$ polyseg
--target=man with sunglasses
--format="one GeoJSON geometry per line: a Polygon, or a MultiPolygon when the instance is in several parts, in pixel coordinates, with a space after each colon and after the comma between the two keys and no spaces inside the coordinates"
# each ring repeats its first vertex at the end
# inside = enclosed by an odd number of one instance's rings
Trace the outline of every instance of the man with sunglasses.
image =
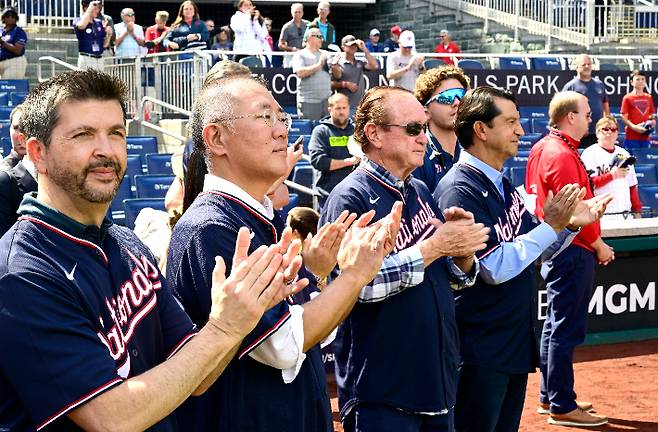
{"type": "Polygon", "coordinates": [[[476,253],[481,263],[479,277],[473,286],[455,293],[456,318],[459,331],[461,355],[460,375],[455,410],[455,431],[516,432],[519,426],[524,403],[528,373],[535,371],[538,364],[534,319],[536,303],[536,289],[534,285],[534,262],[546,249],[549,257],[572,240],[578,227],[592,222],[599,217],[605,204],[611,197],[596,198],[590,203],[581,204],[580,196],[585,191],[576,185],[568,185],[546,200],[544,207],[545,221],[539,225],[525,208],[523,198],[502,173],[504,162],[517,154],[519,139],[524,135],[514,95],[505,90],[484,86],[467,93],[460,104],[455,121],[455,131],[464,150],[458,162],[439,184],[436,195],[440,209],[458,205],[471,213],[494,232],[485,249],[476,253]],[[568,224],[573,231],[564,229],[568,224]]]}
{"type": "MultiPolygon", "coordinates": [[[[303,38],[309,22],[303,19],[303,5],[300,3],[293,3],[291,6],[291,10],[292,20],[284,24],[281,30],[278,46],[281,51],[290,52],[295,52],[303,48],[303,38]]],[[[292,56],[285,56],[283,64],[284,67],[290,67],[292,60],[292,56]]]]}
{"type": "Polygon", "coordinates": [[[315,27],[308,27],[304,36],[305,48],[295,53],[292,62],[292,71],[299,77],[297,92],[297,107],[298,115],[302,118],[314,120],[320,120],[328,115],[327,100],[331,93],[331,78],[328,69],[326,52],[321,50],[323,38],[321,30],[315,27]]]}
{"type": "Polygon", "coordinates": [[[360,214],[375,210],[375,220],[385,216],[397,201],[403,201],[403,222],[396,240],[395,252],[387,256],[375,279],[359,293],[358,301],[349,316],[339,327],[335,347],[337,384],[339,393],[340,418],[347,432],[368,431],[389,432],[452,431],[457,377],[458,347],[451,279],[458,287],[473,283],[477,270],[473,253],[485,247],[489,230],[474,222],[473,215],[459,208],[451,208],[441,214],[424,184],[411,176],[411,172],[422,164],[427,142],[427,120],[423,107],[408,90],[392,87],[374,87],[367,91],[355,114],[355,139],[361,146],[366,157],[355,171],[333,189],[322,212],[321,223],[332,220],[346,210],[360,214]]]}
{"type": "MultiPolygon", "coordinates": [[[[574,388],[573,354],[575,347],[583,342],[586,334],[588,307],[594,281],[596,263],[607,265],[615,258],[613,249],[602,241],[600,225],[598,221],[583,228],[569,246],[555,258],[544,264],[542,275],[546,282],[548,306],[541,339],[540,356],[541,379],[538,411],[543,414],[550,414],[548,421],[553,424],[580,426],[594,426],[607,423],[607,417],[588,413],[593,404],[576,400],[574,388]]],[[[543,206],[549,194],[556,194],[564,185],[576,182],[586,189],[585,200],[594,197],[589,175],[578,153],[579,141],[587,135],[591,118],[591,112],[587,97],[574,91],[556,93],[549,104],[550,133],[532,147],[528,160],[525,186],[528,193],[537,195],[535,214],[544,220],[543,206]]]]}
{"type": "Polygon", "coordinates": [[[417,178],[425,183],[430,192],[434,192],[441,179],[459,158],[461,149],[457,141],[457,136],[453,128],[455,118],[459,104],[470,84],[469,79],[460,68],[445,66],[429,70],[420,76],[416,81],[414,93],[419,102],[424,106],[428,116],[428,129],[427,134],[428,142],[423,165],[415,170],[412,174],[417,178]]]}
{"type": "Polygon", "coordinates": [[[144,48],[145,44],[143,27],[135,23],[135,14],[133,9],[129,8],[124,8],[121,12],[122,22],[115,25],[116,36],[115,45],[115,53],[117,58],[128,57],[135,57],[145,54],[148,50],[144,48]]]}
{"type": "Polygon", "coordinates": [[[82,14],[79,18],[74,19],[73,25],[78,43],[79,55],[77,65],[79,69],[87,69],[91,68],[103,71],[104,67],[103,55],[106,48],[110,47],[110,41],[113,34],[112,28],[107,21],[101,19],[102,1],[96,0],[92,1],[88,0],[81,0],[82,14]]]}
{"type": "Polygon", "coordinates": [[[335,57],[331,63],[332,89],[342,94],[346,95],[349,99],[350,115],[353,114],[365,91],[364,69],[369,71],[378,69],[379,65],[377,61],[370,52],[363,41],[351,35],[347,35],[342,38],[341,45],[344,53],[335,57]],[[365,54],[365,61],[361,59],[356,59],[356,53],[360,50],[365,54]]]}

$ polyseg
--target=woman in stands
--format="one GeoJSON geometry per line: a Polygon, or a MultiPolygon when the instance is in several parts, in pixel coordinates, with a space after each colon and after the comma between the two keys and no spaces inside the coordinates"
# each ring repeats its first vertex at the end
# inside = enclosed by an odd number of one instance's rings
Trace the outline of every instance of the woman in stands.
{"type": "Polygon", "coordinates": [[[171,26],[165,42],[166,47],[174,51],[181,50],[206,49],[209,38],[209,33],[205,23],[200,20],[197,4],[190,0],[186,0],[180,5],[177,18],[171,26]]]}
{"type": "Polygon", "coordinates": [[[256,9],[251,0],[240,0],[238,4],[236,13],[233,15],[230,21],[230,26],[235,35],[234,46],[235,51],[243,52],[243,54],[237,55],[235,61],[247,56],[246,52],[250,55],[260,55],[263,51],[263,43],[268,43],[264,40],[268,35],[267,29],[264,23],[264,20],[259,11],[256,9]]]}
{"type": "Polygon", "coordinates": [[[4,26],[0,39],[0,79],[22,79],[24,78],[27,65],[27,61],[24,55],[27,41],[27,36],[24,30],[17,25],[18,17],[17,11],[12,6],[4,9],[1,15],[1,19],[4,26]]]}

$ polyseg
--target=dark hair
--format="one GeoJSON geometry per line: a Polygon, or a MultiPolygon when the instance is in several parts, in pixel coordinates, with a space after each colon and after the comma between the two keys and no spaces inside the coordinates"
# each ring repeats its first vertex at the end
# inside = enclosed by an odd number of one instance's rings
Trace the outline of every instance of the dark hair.
{"type": "Polygon", "coordinates": [[[18,20],[19,18],[17,11],[12,7],[8,7],[3,10],[1,16],[0,14],[0,18],[3,18],[7,16],[11,16],[18,20]]]}
{"type": "Polygon", "coordinates": [[[516,97],[509,91],[505,89],[486,86],[482,86],[467,92],[459,105],[455,120],[454,130],[462,147],[466,149],[473,145],[473,127],[476,122],[480,121],[490,126],[490,122],[502,113],[496,104],[495,98],[507,99],[517,105],[516,97]]]}
{"type": "Polygon", "coordinates": [[[22,114],[18,129],[29,138],[35,137],[47,147],[50,143],[51,136],[59,118],[58,110],[61,104],[70,101],[98,100],[103,101],[117,101],[120,105],[125,118],[128,91],[124,83],[118,78],[93,69],[64,72],[38,85],[30,92],[22,105],[22,114]]]}
{"type": "Polygon", "coordinates": [[[637,76],[642,76],[646,78],[646,75],[644,71],[638,70],[633,70],[630,75],[631,79],[635,78],[637,76]]]}
{"type": "Polygon", "coordinates": [[[369,89],[364,95],[354,115],[354,140],[359,143],[364,152],[367,150],[370,143],[365,133],[365,127],[367,123],[383,125],[389,122],[387,101],[391,94],[397,92],[414,94],[405,88],[385,86],[376,86],[369,89]]]}
{"type": "Polygon", "coordinates": [[[310,232],[314,237],[318,231],[319,214],[311,208],[305,207],[295,207],[289,211],[287,223],[293,231],[297,231],[302,239],[306,239],[306,238],[310,232]]]}

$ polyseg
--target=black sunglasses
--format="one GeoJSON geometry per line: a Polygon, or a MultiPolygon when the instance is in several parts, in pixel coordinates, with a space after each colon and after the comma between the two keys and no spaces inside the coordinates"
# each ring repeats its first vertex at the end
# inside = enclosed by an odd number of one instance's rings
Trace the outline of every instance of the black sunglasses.
{"type": "Polygon", "coordinates": [[[428,127],[428,123],[412,122],[403,125],[397,124],[383,124],[380,126],[392,126],[404,128],[407,135],[412,136],[418,136],[421,132],[425,133],[428,127]]]}

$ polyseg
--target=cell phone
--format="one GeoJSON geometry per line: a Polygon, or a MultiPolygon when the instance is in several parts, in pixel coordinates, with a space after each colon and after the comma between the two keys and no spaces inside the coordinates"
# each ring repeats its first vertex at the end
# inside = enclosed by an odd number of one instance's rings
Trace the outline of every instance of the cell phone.
{"type": "Polygon", "coordinates": [[[636,157],[632,156],[630,156],[624,160],[619,166],[619,168],[627,168],[632,165],[634,165],[636,161],[636,157]]]}
{"type": "Polygon", "coordinates": [[[294,151],[298,151],[301,147],[304,141],[304,137],[302,134],[301,137],[300,135],[294,143],[293,142],[294,151]]]}

